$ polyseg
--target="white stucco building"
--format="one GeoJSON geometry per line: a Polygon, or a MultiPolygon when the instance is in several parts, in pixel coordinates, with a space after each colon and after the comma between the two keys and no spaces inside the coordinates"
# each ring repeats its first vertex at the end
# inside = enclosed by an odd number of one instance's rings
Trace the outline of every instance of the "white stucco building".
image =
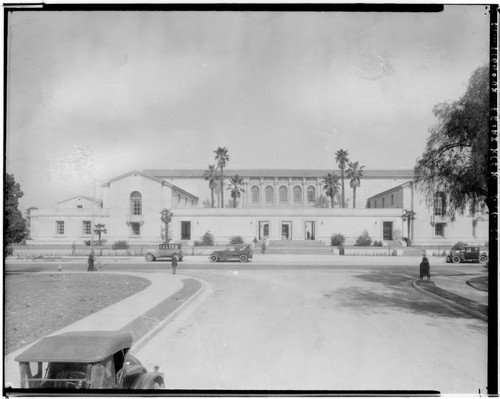
{"type": "MultiPolygon", "coordinates": [[[[53,209],[33,210],[31,214],[31,243],[79,243],[93,238],[93,226],[100,223],[105,225],[107,231],[103,238],[109,244],[123,239],[132,244],[151,244],[161,242],[165,236],[164,225],[160,219],[161,209],[170,209],[173,214],[168,236],[176,241],[191,242],[199,239],[209,230],[219,243],[227,243],[232,235],[240,235],[247,241],[267,236],[272,240],[318,240],[328,244],[332,234],[341,233],[346,237],[346,245],[352,244],[365,229],[374,240],[401,240],[409,237],[415,245],[451,245],[459,240],[484,245],[488,238],[488,214],[459,216],[453,222],[445,216],[445,195],[441,193],[434,209],[428,209],[423,198],[415,189],[412,179],[412,171],[366,171],[356,192],[356,208],[340,208],[336,203],[334,209],[324,195],[322,181],[328,170],[224,170],[225,178],[239,174],[244,180],[244,192],[234,209],[229,191],[225,190],[224,196],[226,207],[207,208],[210,201],[210,190],[201,170],[147,170],[130,172],[109,180],[102,185],[102,201],[80,196],[61,202],[53,209]]],[[[346,179],[346,206],[353,203],[352,192],[346,179]]],[[[220,202],[218,188],[216,194],[216,207],[220,202]]]]}

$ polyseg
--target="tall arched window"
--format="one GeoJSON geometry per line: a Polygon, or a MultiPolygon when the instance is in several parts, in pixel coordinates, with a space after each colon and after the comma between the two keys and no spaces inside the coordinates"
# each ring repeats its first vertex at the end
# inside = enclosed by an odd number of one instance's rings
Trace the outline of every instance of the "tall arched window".
{"type": "Polygon", "coordinates": [[[273,204],[274,200],[274,191],[272,186],[266,186],[265,191],[265,200],[266,204],[273,204]]]}
{"type": "Polygon", "coordinates": [[[130,211],[131,215],[142,215],[142,196],[139,192],[135,191],[131,193],[130,198],[130,211]]]}
{"type": "Polygon", "coordinates": [[[438,192],[437,191],[434,197],[434,215],[437,216],[445,216],[446,214],[446,196],[444,192],[438,192]]]}
{"type": "Polygon", "coordinates": [[[279,200],[280,204],[287,204],[288,202],[288,189],[287,187],[283,185],[284,186],[280,186],[279,191],[279,200]]]}
{"type": "Polygon", "coordinates": [[[309,186],[307,190],[307,199],[308,203],[314,203],[316,199],[315,193],[315,189],[313,186],[309,186]]]}
{"type": "Polygon", "coordinates": [[[300,186],[295,186],[293,190],[293,203],[296,204],[301,204],[302,202],[302,190],[300,186]]]}
{"type": "Polygon", "coordinates": [[[259,202],[259,187],[257,186],[252,186],[251,191],[251,203],[254,204],[259,204],[260,200],[259,202]]]}

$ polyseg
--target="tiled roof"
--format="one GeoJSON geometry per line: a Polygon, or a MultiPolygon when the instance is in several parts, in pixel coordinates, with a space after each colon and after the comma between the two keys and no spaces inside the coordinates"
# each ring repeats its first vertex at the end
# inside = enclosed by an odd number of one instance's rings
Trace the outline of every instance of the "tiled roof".
{"type": "MultiPolygon", "coordinates": [[[[280,177],[303,178],[322,178],[328,173],[334,172],[340,176],[340,170],[300,169],[224,169],[224,176],[233,176],[237,174],[242,177],[246,178],[255,177],[263,177],[276,178],[280,177]]],[[[171,178],[203,178],[204,170],[200,169],[149,169],[142,172],[160,179],[171,178]]],[[[411,179],[414,177],[413,170],[364,170],[363,179],[411,179]]]]}

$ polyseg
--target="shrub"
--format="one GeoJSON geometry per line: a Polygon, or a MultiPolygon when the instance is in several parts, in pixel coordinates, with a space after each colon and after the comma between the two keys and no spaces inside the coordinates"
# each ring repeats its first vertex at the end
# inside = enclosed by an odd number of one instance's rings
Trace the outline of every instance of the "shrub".
{"type": "Polygon", "coordinates": [[[452,249],[459,250],[463,249],[467,244],[465,242],[459,241],[452,247],[452,249]]]}
{"type": "Polygon", "coordinates": [[[202,246],[202,242],[198,240],[196,240],[193,242],[193,246],[202,246]]]}
{"type": "MultiPolygon", "coordinates": [[[[91,246],[92,243],[91,240],[88,240],[84,241],[84,243],[86,246],[91,246]]],[[[99,246],[99,241],[93,241],[93,245],[95,246],[99,246]]],[[[105,245],[105,244],[107,240],[101,240],[100,246],[101,244],[101,246],[105,245]]]]}
{"type": "Polygon", "coordinates": [[[129,245],[128,245],[127,241],[123,240],[121,240],[113,243],[112,248],[114,250],[125,249],[129,249],[129,245]]]}
{"type": "Polygon", "coordinates": [[[372,240],[369,234],[365,229],[362,234],[358,237],[355,243],[355,246],[370,246],[372,242],[372,240]]]}
{"type": "Polygon", "coordinates": [[[344,242],[345,242],[345,238],[342,234],[338,233],[331,235],[331,246],[343,246],[344,242]]]}
{"type": "Polygon", "coordinates": [[[383,246],[383,242],[381,241],[374,241],[373,244],[374,247],[381,247],[383,246]]]}
{"type": "Polygon", "coordinates": [[[200,246],[213,246],[214,244],[214,238],[213,234],[209,231],[207,231],[201,238],[200,246]]]}
{"type": "Polygon", "coordinates": [[[241,236],[237,235],[236,236],[232,236],[230,239],[230,243],[231,245],[242,244],[244,243],[244,239],[241,236]]]}

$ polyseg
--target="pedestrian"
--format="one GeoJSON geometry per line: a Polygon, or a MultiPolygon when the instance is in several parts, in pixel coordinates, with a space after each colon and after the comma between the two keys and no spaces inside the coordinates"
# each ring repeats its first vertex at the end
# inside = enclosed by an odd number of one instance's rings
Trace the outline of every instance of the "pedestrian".
{"type": "Polygon", "coordinates": [[[72,246],[72,256],[75,256],[76,245],[73,241],[72,246]]]}
{"type": "Polygon", "coordinates": [[[176,274],[177,262],[178,264],[177,256],[173,255],[175,256],[172,256],[172,261],[171,259],[172,265],[172,273],[175,274],[176,274]]]}
{"type": "Polygon", "coordinates": [[[253,245],[253,249],[255,249],[258,242],[257,238],[255,237],[254,236],[253,245]]]}
{"type": "Polygon", "coordinates": [[[262,243],[262,254],[265,254],[266,250],[266,240],[264,239],[262,243]]]}
{"type": "Polygon", "coordinates": [[[88,271],[94,271],[95,269],[94,263],[95,259],[94,252],[92,249],[88,257],[88,271]]]}
{"type": "Polygon", "coordinates": [[[430,272],[430,265],[427,257],[425,256],[424,255],[420,264],[420,280],[423,280],[423,277],[426,276],[428,281],[429,280],[431,279],[430,272]]]}

